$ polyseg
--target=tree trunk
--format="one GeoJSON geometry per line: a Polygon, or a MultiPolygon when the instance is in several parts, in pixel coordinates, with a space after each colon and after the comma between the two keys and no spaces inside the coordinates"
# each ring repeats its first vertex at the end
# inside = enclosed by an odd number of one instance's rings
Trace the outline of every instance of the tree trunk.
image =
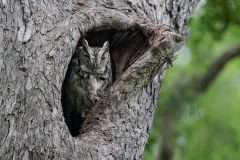
{"type": "Polygon", "coordinates": [[[143,152],[151,125],[160,83],[168,63],[182,40],[178,33],[186,36],[187,30],[186,22],[197,2],[190,0],[148,1],[144,0],[140,1],[131,0],[117,1],[110,0],[66,1],[25,1],[1,0],[0,5],[0,123],[0,159],[126,159],[142,159],[143,152]],[[103,95],[99,103],[95,104],[84,125],[85,132],[75,138],[71,137],[62,114],[61,91],[68,65],[73,54],[80,41],[84,36],[93,46],[106,40],[110,40],[110,54],[113,59],[114,83],[103,95]],[[163,24],[168,25],[172,30],[162,26],[163,24]]]}

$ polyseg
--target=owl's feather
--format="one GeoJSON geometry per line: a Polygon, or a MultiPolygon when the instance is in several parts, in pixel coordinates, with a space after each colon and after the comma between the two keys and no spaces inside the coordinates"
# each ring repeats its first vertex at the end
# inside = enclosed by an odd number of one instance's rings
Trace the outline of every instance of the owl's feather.
{"type": "Polygon", "coordinates": [[[83,39],[82,46],[78,48],[71,61],[69,65],[68,69],[63,86],[62,93],[62,98],[64,117],[71,134],[74,136],[78,135],[80,130],[80,126],[83,122],[87,113],[91,108],[96,101],[98,101],[100,94],[105,90],[112,80],[112,76],[110,56],[109,49],[109,43],[105,42],[102,48],[98,47],[89,47],[87,40],[83,39]]]}

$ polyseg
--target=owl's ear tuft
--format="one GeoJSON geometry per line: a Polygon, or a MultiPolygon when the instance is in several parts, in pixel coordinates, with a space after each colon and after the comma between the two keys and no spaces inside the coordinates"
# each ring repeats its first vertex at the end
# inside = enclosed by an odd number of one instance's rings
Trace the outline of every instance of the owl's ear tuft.
{"type": "Polygon", "coordinates": [[[89,45],[86,39],[83,39],[83,43],[82,44],[84,49],[87,50],[89,47],[89,45]]]}
{"type": "Polygon", "coordinates": [[[109,47],[109,42],[107,40],[103,45],[103,47],[109,47]]]}
{"type": "Polygon", "coordinates": [[[103,48],[104,52],[108,52],[109,50],[109,42],[107,40],[103,45],[102,50],[103,48]]]}

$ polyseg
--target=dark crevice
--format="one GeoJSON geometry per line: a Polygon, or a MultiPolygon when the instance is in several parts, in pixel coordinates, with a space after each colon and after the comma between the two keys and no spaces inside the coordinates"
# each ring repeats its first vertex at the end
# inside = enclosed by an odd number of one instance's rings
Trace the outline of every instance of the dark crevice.
{"type": "Polygon", "coordinates": [[[136,59],[140,57],[148,48],[149,45],[147,39],[140,31],[134,30],[127,31],[111,30],[105,30],[101,31],[97,31],[99,32],[92,31],[88,32],[85,37],[88,41],[91,46],[101,46],[105,41],[109,41],[110,45],[110,51],[112,62],[112,66],[114,81],[119,78],[128,67],[136,61],[136,59]]]}
{"type": "MultiPolygon", "coordinates": [[[[89,42],[89,46],[95,47],[93,46],[101,47],[105,41],[109,41],[109,46],[111,59],[111,63],[113,78],[113,82],[120,78],[123,73],[143,54],[144,54],[149,47],[148,40],[142,33],[143,32],[134,29],[130,30],[123,30],[108,29],[100,31],[92,30],[86,33],[83,37],[89,42]]],[[[71,112],[70,115],[68,109],[69,99],[68,94],[65,93],[67,90],[65,83],[70,75],[71,71],[71,65],[69,64],[68,68],[63,85],[62,92],[62,99],[63,112],[65,120],[72,136],[78,136],[81,132],[81,127],[85,120],[80,115],[76,115],[80,113],[71,112]],[[69,122],[72,116],[76,117],[75,123],[69,122]]],[[[81,46],[82,42],[82,38],[77,45],[81,46]]],[[[72,59],[76,58],[76,52],[72,58],[72,59]]]]}

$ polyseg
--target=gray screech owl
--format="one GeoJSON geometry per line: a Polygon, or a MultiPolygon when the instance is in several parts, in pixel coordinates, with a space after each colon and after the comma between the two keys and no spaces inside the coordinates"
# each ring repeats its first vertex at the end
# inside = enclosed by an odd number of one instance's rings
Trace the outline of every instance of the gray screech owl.
{"type": "Polygon", "coordinates": [[[89,47],[87,40],[83,39],[82,46],[78,48],[71,61],[69,65],[68,69],[63,86],[62,91],[62,101],[63,109],[65,120],[72,136],[77,136],[80,131],[80,127],[84,120],[86,114],[94,104],[95,102],[99,100],[99,97],[104,90],[112,81],[112,76],[110,56],[109,49],[109,42],[107,41],[104,43],[102,48],[98,47],[89,47]]]}

